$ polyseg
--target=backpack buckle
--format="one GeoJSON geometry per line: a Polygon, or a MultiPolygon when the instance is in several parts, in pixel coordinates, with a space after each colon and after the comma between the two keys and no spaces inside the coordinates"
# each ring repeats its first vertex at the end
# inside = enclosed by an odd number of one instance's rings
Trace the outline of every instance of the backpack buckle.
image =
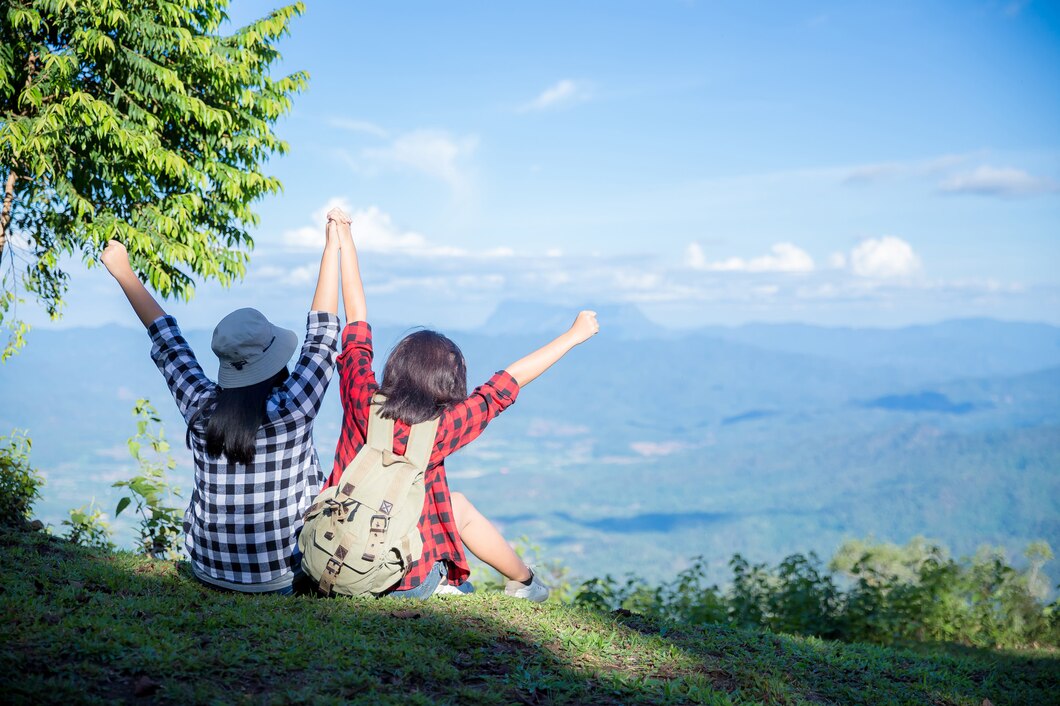
{"type": "Polygon", "coordinates": [[[372,562],[376,560],[376,555],[373,550],[378,549],[381,545],[389,524],[389,516],[381,514],[376,514],[371,517],[370,522],[369,531],[374,537],[370,540],[367,548],[361,558],[365,561],[372,562]]]}
{"type": "Polygon", "coordinates": [[[338,575],[342,566],[342,561],[333,556],[330,556],[324,570],[325,574],[338,575]]]}

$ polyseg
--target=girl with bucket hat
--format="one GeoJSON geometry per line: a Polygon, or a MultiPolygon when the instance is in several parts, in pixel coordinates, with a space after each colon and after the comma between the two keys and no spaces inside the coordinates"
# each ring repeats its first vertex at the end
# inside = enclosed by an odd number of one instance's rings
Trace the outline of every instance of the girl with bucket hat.
{"type": "Polygon", "coordinates": [[[188,426],[187,441],[195,462],[194,488],[184,518],[185,543],[194,577],[212,587],[250,593],[292,593],[295,580],[302,575],[296,540],[304,514],[325,479],[312,440],[313,423],[334,370],[338,333],[338,238],[329,224],[317,285],[308,318],[306,337],[294,368],[289,373],[287,364],[298,348],[298,334],[275,325],[254,308],[239,309],[224,317],[213,332],[212,349],[220,361],[216,383],[207,377],[173,317],[166,314],[132,270],[125,246],[112,239],[103,251],[101,261],[120,286],[152,339],[151,357],[163,375],[188,426]]]}

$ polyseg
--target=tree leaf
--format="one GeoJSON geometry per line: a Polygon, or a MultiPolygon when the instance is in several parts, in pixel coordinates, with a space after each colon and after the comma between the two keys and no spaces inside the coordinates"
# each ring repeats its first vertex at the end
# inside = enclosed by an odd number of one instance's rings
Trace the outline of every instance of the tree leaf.
{"type": "Polygon", "coordinates": [[[124,497],[119,500],[115,513],[115,517],[121,514],[122,511],[131,503],[131,499],[128,497],[124,497]]]}

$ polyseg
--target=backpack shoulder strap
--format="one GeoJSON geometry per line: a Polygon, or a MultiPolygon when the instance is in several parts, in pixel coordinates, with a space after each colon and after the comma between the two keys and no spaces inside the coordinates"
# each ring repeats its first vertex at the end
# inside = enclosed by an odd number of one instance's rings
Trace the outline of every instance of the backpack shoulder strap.
{"type": "MultiPolygon", "coordinates": [[[[426,470],[432,454],[440,416],[412,426],[404,457],[418,469],[426,470]]],[[[378,394],[371,400],[367,439],[367,444],[374,449],[393,452],[394,420],[381,418],[379,411],[386,398],[378,394]]]]}
{"type": "Polygon", "coordinates": [[[422,471],[426,470],[432,454],[440,417],[436,418],[411,426],[408,444],[404,455],[407,460],[418,469],[422,471]]]}
{"type": "Polygon", "coordinates": [[[383,451],[393,451],[394,420],[382,418],[379,414],[384,397],[377,395],[370,403],[370,408],[367,438],[367,442],[370,447],[383,451]]]}

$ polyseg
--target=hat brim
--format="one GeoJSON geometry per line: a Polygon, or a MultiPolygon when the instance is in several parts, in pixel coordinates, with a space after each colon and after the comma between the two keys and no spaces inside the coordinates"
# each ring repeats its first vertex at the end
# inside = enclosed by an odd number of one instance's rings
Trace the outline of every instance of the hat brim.
{"type": "Polygon", "coordinates": [[[298,348],[299,336],[293,331],[272,325],[272,329],[275,340],[262,357],[243,366],[242,370],[237,369],[229,363],[221,362],[218,375],[218,385],[225,389],[250,386],[268,380],[286,366],[298,348]]]}

